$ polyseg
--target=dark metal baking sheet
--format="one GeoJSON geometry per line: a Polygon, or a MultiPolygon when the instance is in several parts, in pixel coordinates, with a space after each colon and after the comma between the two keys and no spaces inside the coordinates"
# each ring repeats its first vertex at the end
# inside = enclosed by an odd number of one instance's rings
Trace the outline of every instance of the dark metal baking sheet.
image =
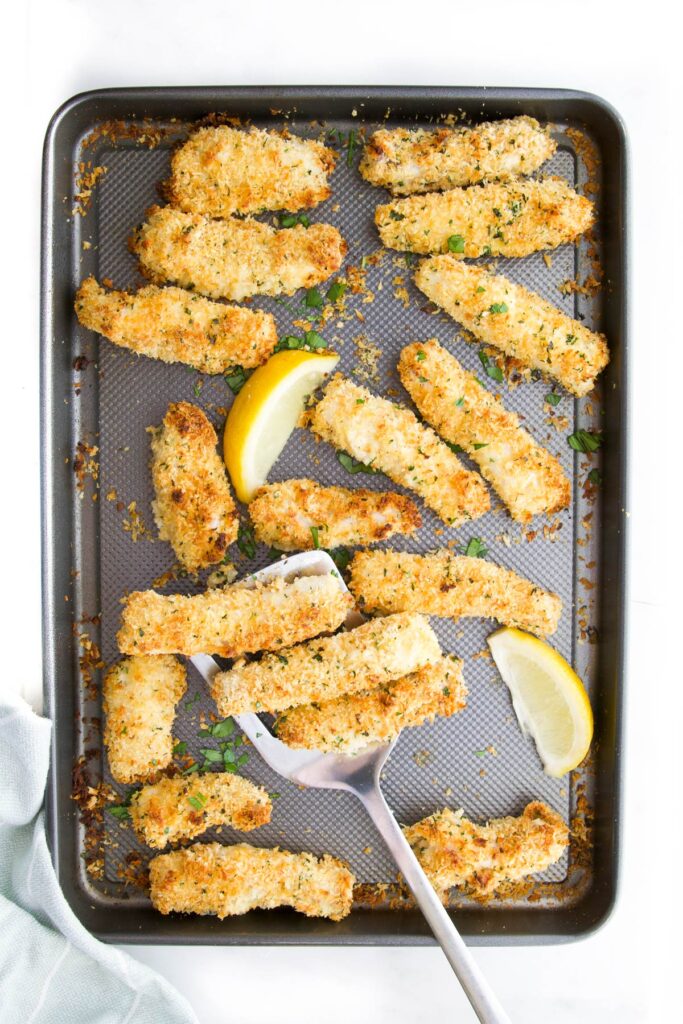
{"type": "MultiPolygon", "coordinates": [[[[562,941],[585,933],[605,919],[613,903],[617,876],[623,674],[626,411],[626,160],[624,132],[616,113],[600,99],[581,93],[538,89],[322,88],[112,89],[73,98],[52,119],[45,145],[42,288],[45,690],[55,729],[48,806],[50,843],[59,878],[73,909],[93,932],[112,941],[244,943],[424,943],[432,940],[419,912],[390,902],[376,886],[394,880],[394,870],[360,808],[345,794],[295,790],[252,756],[244,773],[280,793],[271,825],[250,834],[249,842],[344,855],[366,889],[351,917],[338,924],[312,921],[287,911],[260,912],[225,921],[155,914],[143,892],[120,881],[123,869],[150,855],[108,814],[99,880],[84,867],[86,832],[71,796],[72,765],[85,756],[91,779],[111,782],[100,748],[98,670],[89,689],[82,676],[83,644],[96,643],[106,663],[115,660],[119,599],[126,590],[148,586],[174,564],[171,549],[148,534],[134,542],[129,526],[136,513],[151,527],[147,426],[159,422],[169,401],[187,399],[203,406],[218,428],[231,396],[222,379],[134,357],[79,328],[72,313],[73,291],[87,272],[110,278],[121,288],[141,282],[125,240],[152,201],[167,169],[170,147],[197,120],[218,111],[264,126],[288,123],[297,133],[318,136],[323,125],[346,133],[376,124],[433,123],[448,114],[474,121],[526,113],[552,124],[560,147],[548,169],[583,187],[588,177],[584,151],[570,129],[579,129],[599,156],[597,245],[606,277],[598,295],[561,294],[559,283],[590,274],[592,255],[585,243],[523,260],[498,260],[500,269],[608,334],[613,357],[597,394],[577,402],[565,396],[555,412],[564,419],[558,431],[543,411],[544,381],[528,382],[502,394],[535,434],[561,457],[573,480],[573,507],[555,518],[560,529],[531,537],[497,508],[469,530],[447,531],[429,514],[417,538],[393,542],[393,547],[427,551],[453,538],[483,537],[492,558],[561,593],[566,609],[554,642],[586,680],[596,716],[596,740],[589,768],[559,782],[544,776],[532,745],[519,734],[506,693],[482,652],[491,623],[435,623],[444,647],[465,657],[470,706],[454,719],[404,733],[386,771],[386,795],[400,820],[410,822],[442,806],[462,807],[475,819],[519,812],[529,799],[544,798],[567,818],[589,827],[588,842],[580,843],[536,885],[483,906],[454,896],[452,909],[467,940],[484,943],[562,941]],[[603,429],[606,442],[598,460],[572,455],[564,436],[578,425],[603,429]],[[77,486],[72,466],[77,443],[95,445],[98,478],[77,486]],[[85,215],[74,214],[75,194],[93,166],[107,169],[94,188],[85,215]],[[603,478],[596,500],[587,500],[583,485],[589,468],[599,465],[603,478]]],[[[466,346],[445,314],[429,315],[403,256],[390,252],[366,268],[365,292],[348,300],[355,318],[323,332],[342,357],[341,368],[373,389],[404,395],[394,370],[398,350],[407,341],[436,336],[472,371],[480,367],[477,346],[466,346]],[[360,337],[379,349],[376,374],[360,356],[360,337]]],[[[346,267],[380,250],[371,212],[387,193],[367,185],[343,156],[333,178],[333,196],[310,217],[335,223],[350,244],[346,267]]],[[[344,474],[331,451],[298,431],[275,469],[280,478],[305,474],[329,483],[359,484],[344,474]]],[[[190,669],[188,697],[199,691],[202,700],[180,712],[174,733],[196,752],[199,714],[212,708],[190,669]]],[[[258,298],[254,304],[275,313],[281,335],[301,313],[298,295],[284,303],[258,298]]],[[[259,568],[270,558],[263,547],[254,560],[237,562],[242,573],[259,568]]],[[[386,487],[385,478],[363,477],[363,486],[386,487]]],[[[175,580],[167,589],[193,589],[194,581],[175,580]]],[[[223,841],[239,841],[241,835],[223,830],[223,841]]]]}

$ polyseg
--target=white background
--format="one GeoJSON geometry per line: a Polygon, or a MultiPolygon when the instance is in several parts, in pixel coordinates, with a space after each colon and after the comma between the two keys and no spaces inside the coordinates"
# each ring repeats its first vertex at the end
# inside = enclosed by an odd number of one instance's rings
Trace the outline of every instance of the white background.
{"type": "MultiPolygon", "coordinates": [[[[586,89],[611,100],[627,123],[632,161],[631,493],[628,510],[631,533],[629,658],[625,830],[620,900],[611,921],[595,936],[578,944],[552,948],[480,949],[476,955],[515,1022],[547,1024],[680,1020],[680,1007],[664,1007],[678,965],[669,925],[680,920],[674,905],[680,858],[680,800],[676,774],[681,737],[681,658],[676,645],[681,587],[680,531],[677,518],[681,473],[680,421],[683,385],[680,147],[681,46],[671,3],[647,4],[513,0],[373,3],[369,0],[222,3],[181,0],[38,0],[15,3],[3,11],[2,255],[3,447],[0,509],[3,545],[2,683],[40,704],[38,409],[38,295],[40,151],[49,116],[62,101],[81,90],[117,85],[250,84],[411,84],[551,86],[586,89]]],[[[131,947],[129,952],[163,972],[186,994],[203,1024],[214,1022],[301,1024],[391,1024],[474,1019],[438,949],[207,949],[131,947]]]]}

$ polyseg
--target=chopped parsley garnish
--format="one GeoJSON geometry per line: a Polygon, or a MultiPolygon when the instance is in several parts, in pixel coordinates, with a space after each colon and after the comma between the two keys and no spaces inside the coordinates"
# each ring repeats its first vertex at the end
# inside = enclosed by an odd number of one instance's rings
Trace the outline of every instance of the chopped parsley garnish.
{"type": "Polygon", "coordinates": [[[471,557],[485,557],[488,552],[485,543],[482,539],[474,537],[470,539],[470,540],[465,551],[465,555],[471,557]]]}
{"type": "Polygon", "coordinates": [[[476,443],[476,441],[473,445],[474,450],[479,450],[484,448],[488,446],[488,443],[476,443]]]}
{"type": "Polygon", "coordinates": [[[233,394],[237,395],[248,379],[249,375],[242,366],[237,366],[232,368],[231,372],[225,375],[224,379],[233,394]]]}
{"type": "Polygon", "coordinates": [[[587,477],[587,481],[591,484],[597,486],[602,483],[602,476],[601,472],[597,468],[593,468],[589,473],[587,477]]]}
{"type": "Polygon", "coordinates": [[[305,297],[305,305],[309,308],[322,309],[324,305],[324,300],[317,288],[314,287],[307,290],[305,297]]]}
{"type": "Polygon", "coordinates": [[[483,367],[487,376],[498,382],[502,382],[503,378],[503,373],[501,368],[483,351],[479,351],[479,357],[483,367]]]}
{"type": "Polygon", "coordinates": [[[352,557],[347,548],[343,547],[339,547],[329,551],[329,553],[338,569],[341,573],[346,569],[352,557]]]}
{"type": "Polygon", "coordinates": [[[241,553],[249,559],[253,558],[256,552],[257,546],[252,529],[248,524],[240,523],[238,532],[237,545],[241,553]]]}
{"type": "Polygon", "coordinates": [[[208,763],[216,763],[221,762],[223,758],[221,752],[214,748],[200,748],[200,752],[208,763]]]}
{"type": "Polygon", "coordinates": [[[279,218],[279,226],[282,228],[291,228],[299,224],[307,228],[310,226],[310,219],[304,212],[299,214],[281,214],[279,218]]]}
{"type": "Polygon", "coordinates": [[[377,472],[370,464],[366,464],[356,459],[344,452],[338,452],[337,456],[340,463],[347,472],[354,474],[361,472],[371,474],[377,472]]]}
{"type": "Polygon", "coordinates": [[[317,331],[311,330],[304,333],[303,337],[288,335],[279,340],[274,350],[276,352],[287,350],[296,350],[303,349],[307,347],[312,349],[327,348],[327,342],[317,331]]]}
{"type": "Polygon", "coordinates": [[[475,756],[479,757],[483,757],[487,754],[487,750],[485,749],[481,749],[483,750],[478,750],[474,751],[475,756]]]}
{"type": "Polygon", "coordinates": [[[206,802],[206,797],[199,793],[197,795],[189,796],[188,801],[194,809],[198,811],[202,811],[206,802]]]}
{"type": "Polygon", "coordinates": [[[419,350],[416,355],[417,360],[420,361],[424,361],[426,358],[426,354],[423,350],[419,350]]]}
{"type": "Polygon", "coordinates": [[[173,748],[173,755],[184,755],[187,750],[187,743],[184,741],[179,741],[173,748]]]}
{"type": "Polygon", "coordinates": [[[508,306],[504,301],[499,303],[494,303],[489,307],[489,311],[493,314],[499,314],[508,312],[508,306]]]}
{"type": "Polygon", "coordinates": [[[130,813],[127,805],[113,805],[106,808],[113,816],[119,820],[130,820],[130,813]]]}
{"type": "Polygon", "coordinates": [[[392,209],[389,213],[390,219],[397,221],[402,221],[406,217],[397,211],[392,209]]]}
{"type": "Polygon", "coordinates": [[[319,527],[311,526],[310,531],[313,541],[315,550],[320,548],[319,535],[319,527]]]}
{"type": "Polygon", "coordinates": [[[454,403],[456,407],[460,407],[463,406],[464,402],[464,396],[462,396],[454,403]]]}
{"type": "Polygon", "coordinates": [[[483,293],[487,290],[482,286],[478,286],[476,290],[477,293],[483,293]]]}
{"type": "Polygon", "coordinates": [[[566,343],[569,345],[573,345],[576,343],[577,339],[575,335],[571,334],[567,334],[566,337],[566,343]]]}
{"type": "Polygon", "coordinates": [[[560,403],[562,396],[554,392],[546,394],[545,401],[552,406],[556,406],[560,403]]]}
{"type": "Polygon", "coordinates": [[[464,454],[466,450],[459,445],[455,443],[444,441],[448,448],[452,450],[455,454],[464,454]]]}
{"type": "Polygon", "coordinates": [[[453,253],[464,253],[465,249],[465,241],[464,237],[458,234],[454,234],[447,239],[448,250],[453,253]]]}
{"type": "Polygon", "coordinates": [[[192,699],[186,702],[185,703],[185,707],[187,711],[195,704],[199,701],[201,697],[201,692],[197,691],[192,699]]]}
{"type": "Polygon", "coordinates": [[[327,291],[326,296],[329,301],[334,303],[343,296],[347,288],[347,284],[341,281],[335,281],[327,291]]]}
{"type": "Polygon", "coordinates": [[[351,129],[348,134],[347,147],[347,157],[346,161],[347,167],[352,167],[354,154],[357,143],[357,134],[355,130],[351,129]]]}
{"type": "Polygon", "coordinates": [[[591,453],[597,451],[602,445],[602,437],[592,432],[584,430],[578,430],[567,437],[568,443],[573,450],[584,453],[591,453]]]}

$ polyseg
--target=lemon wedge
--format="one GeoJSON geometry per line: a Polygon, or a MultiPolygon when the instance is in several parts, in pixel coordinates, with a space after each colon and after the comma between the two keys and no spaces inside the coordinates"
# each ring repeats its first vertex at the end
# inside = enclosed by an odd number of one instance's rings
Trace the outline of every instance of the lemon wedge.
{"type": "Polygon", "coordinates": [[[532,735],[547,775],[560,777],[577,767],[588,753],[593,733],[593,716],[588,696],[580,679],[563,657],[545,642],[516,628],[502,628],[488,637],[488,644],[497,667],[511,694],[514,710],[523,733],[532,735]]]}
{"type": "Polygon", "coordinates": [[[224,434],[224,460],[238,498],[241,502],[250,502],[258,488],[265,484],[268,473],[281,453],[303,410],[306,397],[312,393],[335,367],[339,359],[338,355],[322,355],[305,351],[291,350],[277,353],[251,375],[237,396],[228,414],[224,434]]]}

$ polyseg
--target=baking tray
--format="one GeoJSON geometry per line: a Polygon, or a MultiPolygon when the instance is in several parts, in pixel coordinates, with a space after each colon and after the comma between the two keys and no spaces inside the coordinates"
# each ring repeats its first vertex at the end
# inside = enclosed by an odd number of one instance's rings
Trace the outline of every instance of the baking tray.
{"type": "MultiPolygon", "coordinates": [[[[433,619],[444,648],[463,656],[471,696],[465,713],[403,734],[385,772],[384,788],[398,819],[408,823],[443,806],[461,807],[474,819],[519,812],[529,799],[544,799],[574,823],[575,839],[567,857],[536,881],[483,905],[454,894],[451,907],[459,928],[471,943],[532,943],[571,940],[604,922],[615,900],[618,863],[623,692],[627,320],[626,141],[620,118],[606,102],[585,93],[556,90],[461,88],[221,88],[106,89],[74,97],[55,114],[47,133],[44,157],[42,269],[42,437],[45,694],[54,730],[47,808],[49,842],[60,883],[75,913],[94,934],[111,941],[160,943],[425,944],[433,941],[421,915],[395,892],[395,871],[365,816],[347,794],[299,790],[274,776],[253,752],[244,774],[279,792],[271,824],[247,837],[253,843],[332,853],[348,858],[361,884],[353,913],[341,923],[311,920],[283,909],[224,920],[158,915],[131,879],[148,857],[127,828],[97,808],[99,787],[111,783],[101,749],[99,684],[103,665],[114,660],[120,598],[127,590],[149,586],[173,566],[172,549],[153,537],[146,427],[160,422],[169,401],[195,400],[220,428],[231,395],[222,378],[202,377],[189,369],[140,359],[79,328],[72,311],[74,289],[89,272],[125,288],[141,282],[125,239],[157,197],[156,186],[166,175],[171,147],[193,123],[215,112],[267,127],[286,124],[305,136],[337,130],[332,146],[379,125],[438,124],[445,117],[473,122],[527,113],[553,125],[560,147],[548,169],[593,192],[599,210],[594,245],[565,246],[545,257],[497,261],[499,269],[607,334],[613,356],[596,393],[583,401],[562,397],[555,426],[543,410],[544,381],[527,381],[502,394],[536,436],[559,454],[573,481],[573,503],[544,535],[542,523],[521,529],[498,507],[469,528],[450,532],[428,512],[417,538],[394,540],[393,547],[423,550],[480,536],[494,559],[561,593],[566,608],[554,642],[586,681],[596,717],[595,743],[588,765],[559,782],[544,775],[531,742],[522,737],[492,663],[480,655],[493,624],[476,620],[457,624],[433,619]],[[572,453],[565,436],[578,427],[602,429],[606,443],[592,458],[572,453]],[[568,279],[583,283],[594,274],[596,252],[605,275],[599,291],[558,289],[568,279]],[[80,786],[92,786],[93,808],[71,799],[74,765],[80,786]],[[599,488],[584,486],[592,467],[603,475],[599,488]]],[[[342,357],[341,370],[370,387],[406,399],[394,370],[398,351],[407,341],[438,336],[471,371],[480,369],[477,346],[459,340],[455,322],[429,308],[413,284],[408,260],[392,251],[374,263],[379,247],[371,212],[387,195],[363,182],[346,147],[332,179],[333,195],[310,218],[337,224],[350,245],[345,265],[361,271],[362,291],[348,295],[349,319],[323,332],[342,357]]],[[[327,483],[387,487],[384,476],[347,477],[330,449],[298,430],[270,478],[307,474],[327,483]]],[[[192,668],[174,734],[196,752],[200,718],[213,710],[192,668]]],[[[280,334],[292,333],[292,321],[301,314],[299,295],[284,302],[259,298],[253,305],[275,312],[280,334]]],[[[241,575],[273,560],[263,546],[252,560],[236,557],[241,575]]],[[[204,584],[183,577],[169,581],[164,589],[190,591],[204,584]]],[[[244,838],[226,828],[220,835],[226,843],[244,838]]]]}

